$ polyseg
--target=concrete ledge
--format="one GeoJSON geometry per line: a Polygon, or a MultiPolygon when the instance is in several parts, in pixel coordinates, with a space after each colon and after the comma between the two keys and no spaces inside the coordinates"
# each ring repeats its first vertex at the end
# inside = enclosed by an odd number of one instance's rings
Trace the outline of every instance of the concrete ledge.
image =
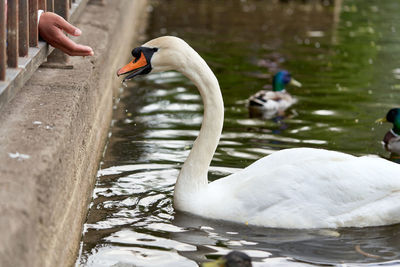
{"type": "Polygon", "coordinates": [[[70,58],[74,68],[70,70],[48,69],[39,69],[10,102],[1,109],[0,117],[0,266],[70,266],[75,263],[83,224],[91,197],[99,161],[103,151],[112,115],[113,93],[121,84],[115,73],[118,67],[125,64],[130,58],[130,51],[139,36],[138,30],[144,30],[147,0],[107,0],[104,6],[88,4],[77,24],[81,28],[83,33],[78,42],[94,47],[95,56],[88,58],[70,58]]]}
{"type": "MultiPolygon", "coordinates": [[[[39,41],[38,47],[29,47],[28,57],[19,57],[18,62],[18,68],[6,68],[6,81],[0,81],[0,110],[9,101],[13,98],[16,94],[31,77],[40,64],[45,61],[47,56],[52,52],[53,52],[54,48],[49,46],[44,41],[39,41]]],[[[89,0],[78,0],[72,4],[70,11],[71,15],[69,19],[71,23],[75,23],[81,15],[87,4],[89,0]]]]}
{"type": "Polygon", "coordinates": [[[40,41],[38,47],[29,47],[29,57],[19,57],[18,63],[19,67],[17,68],[6,68],[6,75],[11,81],[0,81],[0,113],[3,106],[7,104],[16,94],[31,77],[33,73],[38,67],[55,48],[50,47],[44,42],[40,41]]]}

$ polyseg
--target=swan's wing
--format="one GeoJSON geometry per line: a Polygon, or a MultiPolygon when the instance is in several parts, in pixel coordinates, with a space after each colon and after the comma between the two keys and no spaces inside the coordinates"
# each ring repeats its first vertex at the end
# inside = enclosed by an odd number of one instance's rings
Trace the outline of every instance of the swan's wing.
{"type": "Polygon", "coordinates": [[[400,166],[382,159],[369,157],[356,157],[342,153],[316,149],[289,149],[275,153],[256,162],[245,169],[239,172],[210,184],[210,188],[219,199],[225,206],[224,210],[216,208],[215,213],[225,212],[224,217],[228,216],[240,222],[275,227],[303,228],[320,227],[359,226],[374,224],[386,224],[390,215],[393,220],[400,221],[400,166]]]}

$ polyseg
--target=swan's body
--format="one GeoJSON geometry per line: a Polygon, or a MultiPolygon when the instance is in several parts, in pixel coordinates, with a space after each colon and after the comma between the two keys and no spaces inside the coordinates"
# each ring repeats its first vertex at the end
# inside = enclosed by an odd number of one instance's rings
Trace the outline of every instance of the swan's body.
{"type": "Polygon", "coordinates": [[[135,58],[131,63],[119,70],[118,75],[129,73],[128,79],[143,73],[173,70],[179,71],[192,80],[197,87],[202,97],[204,105],[204,118],[199,134],[188,157],[183,165],[176,182],[174,193],[174,207],[179,210],[210,218],[226,220],[260,226],[291,228],[359,227],[400,223],[400,165],[375,157],[355,157],[347,154],[319,149],[301,148],[282,150],[261,159],[243,170],[208,184],[208,169],[222,132],[224,109],[222,97],[217,79],[204,60],[184,41],[175,37],[161,37],[150,41],[132,52],[135,58]]]}
{"type": "Polygon", "coordinates": [[[400,108],[394,108],[388,111],[385,119],[381,119],[378,121],[383,121],[390,122],[393,124],[393,128],[386,133],[383,140],[384,146],[386,150],[394,153],[398,155],[400,155],[400,108]]]}
{"type": "Polygon", "coordinates": [[[357,157],[333,151],[305,148],[281,150],[259,160],[243,170],[208,184],[206,189],[185,199],[184,209],[207,217],[271,227],[296,228],[332,228],[353,226],[358,227],[389,224],[400,222],[400,175],[398,166],[383,159],[372,157],[357,157]]]}
{"type": "Polygon", "coordinates": [[[296,86],[301,86],[301,84],[292,78],[289,72],[284,70],[279,72],[274,75],[272,86],[273,86],[273,91],[266,90],[262,90],[253,95],[249,97],[248,101],[248,105],[249,111],[251,116],[255,116],[270,117],[281,113],[295,103],[296,99],[290,95],[285,88],[288,83],[292,84],[296,86]]]}

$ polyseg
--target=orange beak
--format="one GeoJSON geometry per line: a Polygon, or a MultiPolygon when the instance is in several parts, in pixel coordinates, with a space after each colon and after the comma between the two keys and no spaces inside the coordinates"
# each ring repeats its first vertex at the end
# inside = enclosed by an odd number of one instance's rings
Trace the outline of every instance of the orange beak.
{"type": "Polygon", "coordinates": [[[142,52],[139,59],[135,59],[120,69],[118,70],[117,74],[118,76],[132,72],[141,70],[148,65],[148,63],[145,56],[144,56],[143,52],[142,52]]]}

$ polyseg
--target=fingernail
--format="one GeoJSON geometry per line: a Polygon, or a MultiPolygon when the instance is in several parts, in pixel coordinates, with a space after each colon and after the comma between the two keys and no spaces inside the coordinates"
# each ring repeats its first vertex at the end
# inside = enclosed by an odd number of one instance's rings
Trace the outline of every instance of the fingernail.
{"type": "Polygon", "coordinates": [[[76,29],[74,32],[74,35],[77,36],[81,35],[81,33],[82,33],[80,29],[76,29]]]}

